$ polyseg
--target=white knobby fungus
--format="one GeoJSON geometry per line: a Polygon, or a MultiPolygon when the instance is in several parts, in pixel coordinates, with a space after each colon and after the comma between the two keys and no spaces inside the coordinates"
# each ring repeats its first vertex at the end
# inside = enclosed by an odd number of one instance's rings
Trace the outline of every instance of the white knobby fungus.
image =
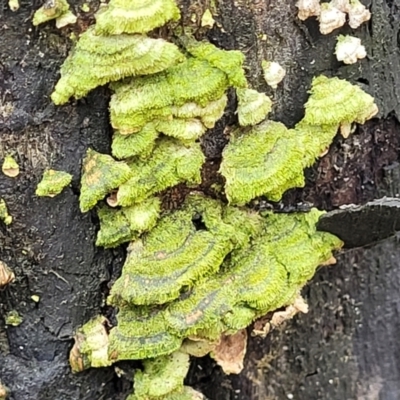
{"type": "Polygon", "coordinates": [[[262,66],[264,74],[264,78],[268,85],[272,87],[274,89],[276,89],[278,84],[281,82],[286,74],[285,70],[279,63],[275,62],[265,61],[265,59],[262,63],[262,66]]]}
{"type": "Polygon", "coordinates": [[[363,23],[371,19],[371,14],[369,10],[358,0],[350,0],[350,4],[348,12],[349,20],[349,24],[352,29],[356,29],[363,23]]]}
{"type": "Polygon", "coordinates": [[[305,20],[313,16],[319,16],[320,12],[320,5],[319,0],[300,0],[296,3],[296,7],[298,8],[298,18],[301,20],[305,20]]]}
{"type": "Polygon", "coordinates": [[[336,29],[341,27],[345,24],[346,20],[346,14],[335,7],[330,3],[323,3],[321,6],[321,12],[318,18],[320,23],[320,32],[325,35],[330,33],[336,29]]]}
{"type": "Polygon", "coordinates": [[[350,2],[350,0],[332,0],[330,3],[331,5],[342,12],[347,13],[349,12],[350,2]]]}
{"type": "Polygon", "coordinates": [[[365,47],[361,43],[361,39],[352,36],[346,35],[339,35],[336,46],[335,51],[336,56],[338,61],[342,61],[346,64],[352,64],[356,63],[360,59],[365,58],[367,54],[365,47]]]}

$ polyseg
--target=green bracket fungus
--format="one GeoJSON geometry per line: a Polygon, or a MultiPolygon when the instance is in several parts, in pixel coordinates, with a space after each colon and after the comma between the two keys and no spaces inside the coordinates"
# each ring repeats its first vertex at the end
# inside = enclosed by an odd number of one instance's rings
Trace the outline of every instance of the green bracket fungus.
{"type": "Polygon", "coordinates": [[[105,326],[107,322],[106,318],[102,316],[99,316],[92,319],[77,331],[75,337],[75,343],[70,353],[70,364],[73,372],[79,372],[90,367],[102,367],[111,365],[108,355],[108,337],[105,326]]]}
{"type": "Polygon", "coordinates": [[[366,93],[359,87],[339,78],[329,78],[322,75],[313,79],[311,91],[311,95],[305,105],[305,116],[299,125],[339,125],[343,136],[347,137],[350,132],[350,127],[353,122],[363,124],[377,114],[378,110],[373,97],[366,93]]]}
{"type": "Polygon", "coordinates": [[[122,33],[145,33],[164,25],[169,21],[177,21],[180,17],[180,12],[174,0],[110,0],[109,4],[100,10],[96,15],[96,20],[95,31],[97,35],[118,35],[122,33]]]}
{"type": "Polygon", "coordinates": [[[145,159],[150,156],[155,146],[156,140],[158,136],[158,132],[157,131],[152,123],[148,123],[138,132],[128,135],[122,135],[119,131],[115,131],[114,133],[111,147],[113,156],[119,159],[123,159],[138,156],[145,159]]]}
{"type": "Polygon", "coordinates": [[[117,317],[118,325],[111,329],[109,337],[109,358],[114,361],[123,360],[137,360],[156,357],[172,353],[180,348],[183,339],[169,330],[162,311],[148,307],[136,308],[121,307],[117,317]]]}
{"type": "Polygon", "coordinates": [[[244,205],[252,199],[261,195],[265,195],[272,200],[279,200],[284,192],[291,187],[304,186],[303,168],[304,148],[301,138],[292,130],[288,130],[282,123],[271,121],[266,121],[261,124],[251,128],[247,133],[238,128],[232,135],[230,142],[224,150],[220,171],[226,180],[225,193],[230,203],[244,205]]]}
{"type": "Polygon", "coordinates": [[[240,229],[240,224],[232,225],[223,221],[222,206],[216,201],[191,197],[183,210],[163,217],[152,231],[133,245],[124,266],[123,273],[115,283],[111,291],[109,302],[114,305],[125,304],[162,304],[178,298],[183,288],[189,288],[202,278],[216,272],[227,254],[232,250],[236,241],[236,230],[240,229]],[[201,216],[206,228],[197,231],[193,218],[201,216]]]}
{"type": "Polygon", "coordinates": [[[174,112],[180,116],[185,110],[178,109],[188,103],[195,103],[198,107],[193,108],[194,116],[213,118],[213,124],[221,117],[223,112],[221,108],[225,98],[224,93],[228,88],[229,84],[225,73],[206,62],[195,58],[189,58],[184,62],[161,73],[132,79],[126,83],[116,83],[111,86],[115,91],[110,103],[110,114],[112,126],[123,134],[138,132],[148,123],[163,120],[170,122],[174,117],[174,112]],[[199,80],[207,80],[207,85],[198,85],[199,80]]]}
{"type": "Polygon", "coordinates": [[[3,174],[9,177],[14,177],[18,176],[20,171],[18,163],[15,160],[11,155],[7,155],[4,160],[2,167],[2,170],[3,174]]]}
{"type": "Polygon", "coordinates": [[[199,392],[188,386],[184,386],[181,390],[175,391],[164,396],[155,398],[146,396],[145,397],[137,396],[135,393],[127,397],[127,400],[184,400],[206,400],[206,398],[199,392]]]}
{"type": "Polygon", "coordinates": [[[72,179],[72,175],[66,172],[49,169],[44,172],[42,179],[39,183],[35,192],[37,196],[44,196],[53,197],[61,193],[63,189],[71,183],[72,179]]]}
{"type": "Polygon", "coordinates": [[[142,232],[150,230],[155,226],[161,210],[161,201],[156,197],[152,197],[140,203],[129,207],[124,207],[119,210],[113,209],[106,206],[100,207],[98,211],[98,215],[100,220],[100,229],[97,236],[96,246],[115,247],[122,243],[136,239],[142,232]]]}
{"type": "Polygon", "coordinates": [[[101,200],[114,189],[118,187],[131,178],[133,174],[131,170],[127,164],[123,162],[116,162],[111,156],[99,153],[89,148],[83,163],[83,172],[81,181],[80,207],[82,212],[86,212],[95,206],[97,202],[101,200]]]}
{"type": "Polygon", "coordinates": [[[264,94],[251,89],[237,89],[236,91],[238,99],[238,106],[237,110],[239,122],[241,126],[255,125],[259,123],[266,118],[272,108],[272,102],[270,98],[264,94]]]}
{"type": "Polygon", "coordinates": [[[257,196],[264,195],[272,201],[279,201],[286,190],[295,187],[303,187],[305,183],[303,172],[304,168],[312,165],[317,157],[329,146],[339,128],[344,138],[349,135],[352,122],[363,123],[374,116],[378,110],[373,98],[358,87],[337,78],[328,78],[324,76],[319,76],[313,80],[310,98],[305,106],[306,111],[303,119],[298,123],[294,129],[289,130],[281,123],[270,121],[264,122],[248,131],[238,129],[233,133],[231,141],[223,151],[223,158],[220,169],[221,174],[226,178],[225,192],[230,203],[244,205],[257,196]]]}
{"type": "Polygon", "coordinates": [[[180,392],[183,388],[183,382],[189,369],[189,355],[177,351],[168,355],[143,361],[144,371],[137,370],[135,373],[135,381],[134,386],[136,398],[159,398],[174,392],[180,392]]]}
{"type": "Polygon", "coordinates": [[[57,28],[63,27],[69,24],[74,24],[78,18],[70,11],[68,2],[65,0],[46,0],[45,4],[36,11],[33,18],[32,22],[34,26],[41,24],[50,20],[56,19],[56,24],[57,28]]]}
{"type": "Polygon", "coordinates": [[[6,203],[4,199],[0,198],[0,220],[4,222],[5,225],[10,225],[13,219],[12,217],[8,212],[8,211],[6,203]]]}
{"type": "MultiPolygon", "coordinates": [[[[109,358],[113,361],[129,359],[147,359],[169,354],[179,349],[184,339],[192,337],[214,341],[224,333],[233,334],[249,325],[254,319],[278,308],[291,304],[304,284],[312,277],[317,267],[331,259],[333,250],[341,248],[342,241],[328,233],[316,231],[316,223],[322,212],[316,210],[301,214],[268,214],[263,218],[246,210],[239,210],[210,199],[192,195],[182,209],[173,211],[163,217],[152,231],[130,245],[128,259],[123,268],[122,276],[112,288],[108,303],[120,307],[117,315],[118,325],[111,329],[109,337],[109,358]],[[187,244],[189,235],[191,242],[203,235],[212,233],[221,240],[230,241],[222,232],[234,232],[242,230],[241,239],[219,250],[219,259],[214,258],[214,264],[207,264],[196,249],[187,244]],[[201,219],[208,230],[195,230],[192,221],[195,215],[201,219]],[[191,255],[187,248],[199,258],[195,264],[186,258],[191,255]],[[169,281],[169,287],[162,286],[169,281]],[[228,225],[234,222],[238,225],[228,225]]],[[[216,252],[215,240],[207,243],[216,252]]]]}
{"type": "MultiPolygon", "coordinates": [[[[312,164],[330,144],[339,128],[344,136],[350,133],[352,123],[363,123],[377,112],[373,99],[357,87],[336,78],[314,78],[304,118],[292,130],[275,121],[263,121],[271,109],[271,100],[264,94],[248,88],[243,67],[244,55],[238,51],[226,51],[186,36],[176,39],[180,47],[161,39],[149,38],[143,34],[179,17],[179,10],[174,0],[112,0],[96,14],[96,24],[83,33],[62,67],[60,79],[51,98],[57,104],[64,104],[70,97],[81,98],[97,86],[111,82],[110,120],[114,130],[111,152],[116,159],[89,149],[83,164],[80,203],[82,212],[88,211],[107,195],[107,203],[98,207],[100,226],[96,242],[97,246],[112,247],[131,240],[121,275],[112,288],[107,303],[118,308],[117,325],[106,329],[107,319],[98,316],[79,329],[69,359],[74,372],[94,366],[105,366],[121,360],[144,360],[144,370],[135,373],[135,391],[128,400],[201,400],[202,394],[182,385],[188,366],[188,354],[202,355],[215,350],[222,337],[237,334],[258,318],[278,309],[295,303],[301,289],[314,274],[317,267],[332,261],[332,252],[341,247],[342,242],[332,234],[316,231],[316,223],[322,212],[315,210],[301,214],[259,214],[249,209],[240,207],[261,194],[277,202],[286,190],[304,185],[303,169],[312,164]],[[222,117],[227,103],[227,90],[233,86],[237,91],[239,123],[242,127],[233,132],[230,142],[224,150],[220,171],[226,180],[225,193],[230,205],[198,195],[189,195],[181,208],[169,211],[163,210],[157,193],[181,183],[193,186],[201,184],[201,169],[205,159],[198,139],[222,117]],[[202,345],[196,348],[187,343],[201,340],[202,345]]],[[[285,71],[277,64],[264,62],[262,66],[267,80],[274,88],[282,78],[285,71]]],[[[2,210],[0,201],[0,217],[7,218],[5,204],[2,210]]]]}
{"type": "Polygon", "coordinates": [[[161,39],[154,39],[140,35],[96,36],[91,26],[86,32],[81,35],[78,42],[64,63],[61,69],[61,78],[57,84],[51,98],[55,104],[65,104],[72,95],[77,99],[84,96],[91,90],[98,86],[130,76],[153,74],[161,71],[179,62],[183,61],[184,57],[176,46],[161,39]]]}
{"type": "Polygon", "coordinates": [[[198,185],[201,181],[201,167],[204,162],[205,158],[201,150],[199,143],[194,143],[189,147],[184,146],[174,139],[166,138],[161,138],[158,142],[150,158],[146,160],[139,159],[128,162],[130,170],[131,178],[119,185],[118,191],[116,196],[117,200],[117,205],[124,206],[128,206],[139,203],[151,196],[169,187],[185,182],[191,185],[198,185]]]}
{"type": "Polygon", "coordinates": [[[212,66],[224,72],[228,78],[229,85],[238,88],[245,88],[248,86],[243,67],[243,65],[245,58],[242,52],[235,50],[228,51],[219,49],[219,48],[208,42],[200,42],[188,37],[182,37],[181,40],[185,48],[189,54],[198,59],[207,61],[212,66]]]}
{"type": "Polygon", "coordinates": [[[23,319],[21,315],[15,310],[10,310],[5,316],[5,324],[8,325],[16,327],[20,325],[23,321],[23,319]]]}

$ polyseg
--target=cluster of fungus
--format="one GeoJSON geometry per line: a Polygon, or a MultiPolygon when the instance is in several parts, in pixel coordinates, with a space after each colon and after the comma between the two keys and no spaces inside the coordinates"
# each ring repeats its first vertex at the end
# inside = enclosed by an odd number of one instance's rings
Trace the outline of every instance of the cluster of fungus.
{"type": "MultiPolygon", "coordinates": [[[[328,34],[341,27],[346,24],[346,18],[348,18],[348,24],[352,29],[356,29],[365,22],[370,20],[371,14],[369,10],[358,0],[333,0],[320,4],[320,0],[299,0],[296,4],[298,11],[298,19],[304,20],[314,16],[318,19],[320,26],[320,32],[325,35],[328,34]]],[[[337,38],[337,43],[335,51],[338,61],[342,61],[346,64],[352,64],[357,62],[358,60],[366,57],[366,52],[365,47],[361,44],[361,40],[355,37],[349,35],[345,36],[341,35],[337,38]]]]}
{"type": "MultiPolygon", "coordinates": [[[[207,42],[201,42],[186,36],[174,37],[172,42],[147,36],[148,31],[180,18],[179,10],[174,0],[149,0],[143,1],[111,0],[96,14],[96,24],[82,34],[61,69],[61,77],[51,97],[55,104],[64,104],[72,97],[81,98],[97,86],[111,83],[110,119],[113,129],[112,156],[89,149],[84,160],[81,183],[80,206],[83,213],[96,207],[100,221],[97,245],[111,248],[130,241],[121,276],[112,287],[106,303],[117,308],[117,323],[114,327],[102,315],[95,318],[77,330],[75,344],[70,355],[71,368],[76,372],[86,368],[107,366],[119,360],[143,360],[144,369],[135,373],[134,393],[127,398],[131,400],[171,399],[190,400],[202,398],[201,394],[183,384],[191,355],[200,356],[211,353],[216,359],[221,338],[237,334],[261,316],[294,303],[300,290],[314,274],[317,267],[333,261],[332,252],[342,246],[341,240],[331,234],[317,231],[316,224],[322,212],[315,209],[301,214],[257,213],[244,205],[261,194],[273,201],[279,200],[287,189],[305,186],[303,170],[325,151],[338,131],[347,137],[353,123],[363,123],[377,112],[373,98],[358,88],[340,79],[321,76],[314,79],[304,118],[292,129],[266,118],[273,104],[266,95],[248,87],[243,68],[244,57],[241,52],[222,50],[207,42]],[[160,192],[182,182],[194,188],[201,182],[201,168],[205,160],[199,141],[206,130],[211,129],[224,113],[229,87],[237,90],[239,127],[232,135],[223,153],[220,172],[226,180],[225,192],[228,203],[209,198],[198,192],[191,193],[179,209],[166,211],[161,207],[160,192]]],[[[47,175],[58,176],[57,193],[72,180],[70,176],[49,171],[47,175]]],[[[50,193],[39,186],[38,192],[50,193]]]]}

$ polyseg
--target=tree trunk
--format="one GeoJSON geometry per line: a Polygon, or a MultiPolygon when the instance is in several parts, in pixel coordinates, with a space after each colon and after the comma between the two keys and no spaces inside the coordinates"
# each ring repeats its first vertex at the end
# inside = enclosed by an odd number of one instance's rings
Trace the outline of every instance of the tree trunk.
{"type": "MultiPolygon", "coordinates": [[[[121,377],[114,368],[91,369],[79,374],[71,374],[67,361],[74,330],[93,316],[105,311],[104,302],[110,282],[120,275],[125,249],[104,250],[94,245],[98,222],[94,213],[81,214],[78,205],[81,162],[88,146],[109,154],[111,131],[108,114],[109,92],[104,88],[95,89],[85,99],[60,107],[53,106],[49,98],[70,45],[69,34],[82,32],[92,21],[99,2],[89,1],[91,12],[81,12],[82,0],[69,1],[80,18],[75,26],[57,31],[51,22],[34,29],[30,19],[41,2],[22,0],[20,9],[13,14],[4,2],[0,4],[0,160],[9,152],[16,155],[22,171],[15,179],[0,175],[0,197],[5,199],[14,221],[6,227],[0,223],[0,259],[13,269],[17,280],[0,292],[0,380],[10,388],[12,400],[124,399],[131,392],[133,363],[121,363],[116,365],[127,373],[121,377]],[[35,197],[35,188],[46,166],[73,173],[72,187],[52,199],[35,197]],[[17,310],[24,320],[18,327],[6,326],[3,317],[11,310],[17,310]],[[33,294],[39,296],[39,303],[32,300],[33,294]]],[[[399,144],[400,60],[398,42],[400,19],[400,0],[373,0],[368,2],[373,18],[354,32],[367,48],[368,58],[349,67],[337,62],[333,53],[337,35],[351,33],[350,28],[344,27],[327,36],[320,35],[316,20],[298,21],[295,1],[263,0],[218,0],[215,26],[205,36],[220,48],[241,50],[245,53],[249,80],[253,87],[272,96],[275,103],[272,118],[292,126],[301,119],[312,77],[322,73],[350,80],[374,96],[380,109],[379,119],[368,123],[348,139],[336,139],[328,154],[307,173],[308,183],[305,189],[289,191],[280,205],[286,210],[304,201],[326,210],[348,203],[361,203],[386,195],[398,196],[400,181],[397,161],[399,144]],[[264,58],[280,62],[288,75],[275,93],[262,81],[261,62],[264,58]]],[[[311,308],[307,315],[300,315],[265,338],[250,338],[244,371],[239,376],[227,376],[208,358],[195,361],[186,382],[203,391],[210,400],[239,399],[373,399],[388,400],[400,398],[400,343],[396,338],[400,328],[400,250],[396,239],[392,238],[368,248],[342,252],[337,265],[321,269],[303,292],[311,308]]],[[[203,138],[203,147],[210,165],[219,163],[222,149],[226,142],[225,127],[236,122],[231,108],[218,126],[203,138]]],[[[186,0],[181,3],[184,21],[191,21],[193,13],[199,18],[212,2],[186,0]]],[[[205,171],[204,191],[216,179],[205,171]]]]}

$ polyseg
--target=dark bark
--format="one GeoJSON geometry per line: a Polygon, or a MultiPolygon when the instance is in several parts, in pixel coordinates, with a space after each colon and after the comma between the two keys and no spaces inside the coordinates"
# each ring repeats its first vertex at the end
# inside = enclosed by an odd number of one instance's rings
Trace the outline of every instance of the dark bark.
{"type": "MultiPolygon", "coordinates": [[[[111,130],[108,124],[108,91],[101,88],[94,91],[85,99],[58,108],[51,104],[49,96],[69,47],[69,28],[57,31],[51,23],[33,29],[30,20],[40,1],[21,1],[21,9],[13,14],[4,2],[0,3],[0,158],[9,151],[17,154],[21,175],[16,180],[0,174],[0,196],[6,200],[14,220],[8,228],[0,224],[0,260],[4,261],[15,271],[16,281],[0,293],[0,378],[11,390],[12,400],[124,399],[130,390],[132,364],[124,363],[128,378],[118,378],[113,368],[91,370],[74,376],[68,368],[68,352],[71,347],[73,331],[92,316],[102,312],[109,281],[119,274],[125,250],[105,251],[93,245],[98,224],[94,213],[81,214],[78,207],[80,170],[82,157],[89,146],[103,152],[109,152],[111,130]],[[45,167],[62,169],[74,174],[72,187],[53,199],[36,198],[34,191],[45,167]],[[17,310],[25,319],[19,327],[6,327],[2,317],[10,310],[17,310]],[[38,304],[31,300],[31,295],[41,296],[38,304]]],[[[273,118],[289,125],[295,124],[301,117],[312,77],[321,73],[338,76],[360,84],[375,97],[380,109],[380,120],[368,124],[347,140],[337,139],[326,157],[307,173],[309,183],[305,190],[292,190],[278,207],[294,207],[299,202],[310,202],[327,210],[349,202],[360,203],[386,194],[397,195],[399,183],[395,170],[385,168],[398,159],[399,129],[397,122],[400,97],[400,62],[398,42],[400,0],[372,0],[373,19],[354,32],[367,45],[368,59],[354,65],[344,67],[334,59],[335,33],[327,36],[319,35],[316,21],[297,22],[294,1],[263,0],[259,1],[219,0],[217,20],[225,30],[216,27],[206,34],[209,40],[223,48],[243,50],[247,56],[248,76],[254,87],[273,95],[275,102],[273,118]],[[286,67],[288,75],[274,95],[261,80],[260,65],[261,58],[272,58],[286,67]]],[[[371,248],[354,250],[341,255],[336,266],[322,269],[303,292],[311,307],[309,314],[299,316],[263,340],[259,338],[250,339],[245,370],[238,376],[227,377],[208,359],[197,361],[189,373],[188,382],[201,389],[212,400],[235,399],[286,399],[291,393],[294,399],[375,399],[388,400],[400,398],[400,344],[396,339],[400,326],[400,251],[396,239],[390,239],[371,248]]],[[[225,125],[234,123],[235,115],[230,111],[217,128],[205,136],[203,146],[210,162],[204,172],[205,190],[214,182],[221,149],[226,142],[225,125]]],[[[201,15],[206,6],[206,0],[197,2],[185,1],[183,7],[185,18],[189,19],[192,12],[201,15]]],[[[79,23],[72,29],[78,33],[92,21],[92,15],[80,13],[79,23]]],[[[80,1],[70,1],[78,12],[80,1]]],[[[349,28],[342,28],[339,33],[350,33],[349,28]]],[[[97,2],[90,2],[93,10],[97,2]]]]}

